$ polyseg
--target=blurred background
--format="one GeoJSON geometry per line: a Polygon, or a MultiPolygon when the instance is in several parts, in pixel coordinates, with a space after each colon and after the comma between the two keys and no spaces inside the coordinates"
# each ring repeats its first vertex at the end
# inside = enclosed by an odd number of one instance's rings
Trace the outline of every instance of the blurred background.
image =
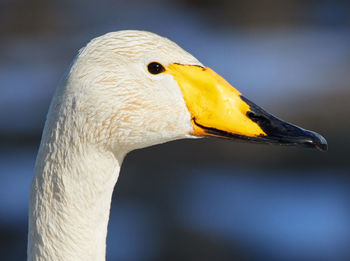
{"type": "Polygon", "coordinates": [[[225,78],[251,100],[283,119],[321,133],[329,141],[329,151],[325,153],[288,147],[249,144],[210,139],[177,141],[133,152],[126,157],[113,198],[107,246],[107,260],[248,260],[252,261],[277,260],[296,261],[350,260],[350,184],[349,175],[350,119],[350,2],[346,0],[281,0],[253,1],[205,0],[104,0],[94,1],[0,0],[0,254],[1,260],[26,260],[28,195],[36,155],[46,114],[54,89],[79,49],[92,38],[110,31],[125,29],[139,29],[148,30],[170,38],[225,78]]]}

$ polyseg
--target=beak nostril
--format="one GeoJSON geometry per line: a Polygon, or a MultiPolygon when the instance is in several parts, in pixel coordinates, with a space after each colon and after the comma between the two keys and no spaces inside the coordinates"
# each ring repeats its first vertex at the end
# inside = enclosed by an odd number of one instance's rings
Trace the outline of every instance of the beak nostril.
{"type": "Polygon", "coordinates": [[[250,118],[251,118],[255,116],[255,113],[251,111],[249,111],[245,114],[250,118]]]}
{"type": "Polygon", "coordinates": [[[266,123],[270,121],[265,117],[263,115],[259,115],[252,111],[248,111],[246,114],[248,118],[249,118],[253,121],[257,123],[266,123]]]}

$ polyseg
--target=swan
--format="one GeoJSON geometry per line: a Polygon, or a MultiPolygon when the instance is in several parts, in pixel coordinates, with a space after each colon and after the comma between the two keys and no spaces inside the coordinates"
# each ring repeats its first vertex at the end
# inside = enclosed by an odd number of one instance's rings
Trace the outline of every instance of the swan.
{"type": "Polygon", "coordinates": [[[117,181],[121,165],[126,154],[133,150],[178,139],[211,136],[228,139],[241,139],[252,142],[296,145],[316,148],[323,151],[327,149],[327,142],[321,135],[298,127],[283,121],[270,114],[249,100],[211,69],[203,65],[193,56],[168,39],[146,31],[127,30],[108,33],[92,40],[80,50],[65,79],[57,88],[49,109],[35,166],[30,195],[28,245],[27,257],[29,261],[54,260],[93,260],[98,261],[105,260],[106,239],[112,192],[117,181]]]}

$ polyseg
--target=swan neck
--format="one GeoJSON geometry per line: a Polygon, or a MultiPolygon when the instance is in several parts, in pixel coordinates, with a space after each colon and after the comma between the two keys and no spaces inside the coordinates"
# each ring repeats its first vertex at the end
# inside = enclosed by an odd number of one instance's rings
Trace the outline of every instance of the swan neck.
{"type": "Polygon", "coordinates": [[[55,127],[46,126],[37,159],[31,189],[29,213],[28,260],[97,260],[105,260],[107,230],[112,193],[118,178],[120,167],[119,161],[112,152],[98,148],[92,144],[86,144],[74,138],[74,133],[66,133],[70,130],[56,128],[61,124],[56,124],[55,127]]]}

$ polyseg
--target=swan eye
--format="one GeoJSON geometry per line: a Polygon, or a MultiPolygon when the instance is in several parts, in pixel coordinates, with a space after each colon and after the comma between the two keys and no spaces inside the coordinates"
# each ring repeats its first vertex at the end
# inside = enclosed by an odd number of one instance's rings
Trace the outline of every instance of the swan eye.
{"type": "Polygon", "coordinates": [[[156,62],[152,62],[150,63],[149,63],[147,67],[149,72],[152,74],[157,74],[161,73],[165,71],[165,69],[160,63],[156,62]]]}

